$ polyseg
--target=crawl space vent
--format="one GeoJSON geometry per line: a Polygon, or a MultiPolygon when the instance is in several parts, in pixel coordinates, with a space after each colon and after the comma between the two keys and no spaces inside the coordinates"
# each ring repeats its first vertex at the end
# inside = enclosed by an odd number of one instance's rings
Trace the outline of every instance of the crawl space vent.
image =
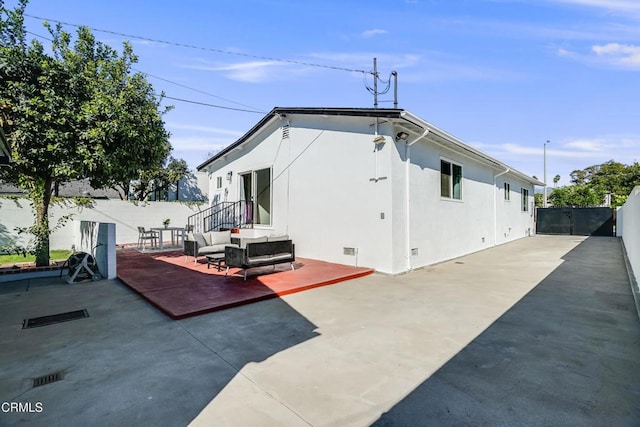
{"type": "Polygon", "coordinates": [[[61,372],[57,372],[55,373],[46,375],[38,377],[33,379],[33,388],[34,388],[46,385],[55,382],[59,381],[63,379],[63,373],[61,372]]]}

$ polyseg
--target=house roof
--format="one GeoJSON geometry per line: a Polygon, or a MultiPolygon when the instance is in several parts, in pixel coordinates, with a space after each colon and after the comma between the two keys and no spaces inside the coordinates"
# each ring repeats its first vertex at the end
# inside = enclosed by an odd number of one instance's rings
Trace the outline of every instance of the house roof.
{"type": "Polygon", "coordinates": [[[408,131],[424,136],[428,135],[428,141],[440,145],[487,164],[501,171],[506,171],[537,186],[543,186],[543,183],[472,147],[466,144],[457,138],[403,109],[350,108],[331,108],[297,107],[291,108],[275,107],[239,139],[222,150],[198,166],[196,170],[201,171],[206,167],[248,141],[257,133],[279,118],[289,114],[306,115],[329,116],[366,117],[392,119],[408,131]]]}
{"type": "MultiPolygon", "coordinates": [[[[77,180],[69,182],[62,183],[59,188],[59,197],[85,197],[97,199],[119,199],[120,197],[117,191],[108,188],[106,189],[95,189],[91,187],[88,180],[77,180]]],[[[10,183],[0,182],[0,195],[21,196],[25,195],[26,193],[22,188],[10,183]]]]}

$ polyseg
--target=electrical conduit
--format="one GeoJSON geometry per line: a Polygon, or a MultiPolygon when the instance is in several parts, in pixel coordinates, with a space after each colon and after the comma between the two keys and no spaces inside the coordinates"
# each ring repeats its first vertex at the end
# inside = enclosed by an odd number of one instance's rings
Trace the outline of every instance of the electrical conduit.
{"type": "Polygon", "coordinates": [[[405,209],[406,211],[406,261],[407,271],[411,271],[412,267],[411,262],[411,238],[410,205],[410,172],[411,150],[411,146],[423,138],[429,133],[428,127],[423,133],[411,142],[407,141],[405,144],[405,176],[406,192],[405,196],[406,200],[406,205],[405,209]]]}

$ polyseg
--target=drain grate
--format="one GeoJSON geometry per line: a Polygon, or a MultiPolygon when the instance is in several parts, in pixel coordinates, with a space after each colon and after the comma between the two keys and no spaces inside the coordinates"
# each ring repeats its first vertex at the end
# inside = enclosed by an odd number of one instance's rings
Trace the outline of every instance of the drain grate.
{"type": "Polygon", "coordinates": [[[90,317],[86,309],[57,314],[28,319],[23,320],[23,329],[39,327],[69,321],[76,320],[90,317]]]}
{"type": "Polygon", "coordinates": [[[33,388],[34,388],[46,385],[55,382],[59,381],[63,379],[63,373],[61,372],[57,372],[55,373],[46,375],[38,377],[33,379],[33,388]]]}

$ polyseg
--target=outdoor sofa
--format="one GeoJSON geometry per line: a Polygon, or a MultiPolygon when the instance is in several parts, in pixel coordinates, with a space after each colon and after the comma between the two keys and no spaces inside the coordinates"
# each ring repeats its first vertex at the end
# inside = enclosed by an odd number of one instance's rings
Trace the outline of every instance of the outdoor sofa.
{"type": "Polygon", "coordinates": [[[227,246],[225,249],[225,263],[227,267],[227,275],[230,267],[237,267],[244,269],[244,280],[246,280],[248,268],[280,264],[281,263],[291,263],[291,270],[294,270],[295,254],[295,246],[291,240],[278,240],[288,236],[280,236],[278,237],[272,237],[271,240],[266,241],[246,243],[246,247],[227,246]]]}
{"type": "Polygon", "coordinates": [[[184,243],[185,263],[188,256],[194,257],[194,263],[196,263],[198,257],[206,255],[219,254],[225,254],[225,246],[239,246],[239,244],[231,242],[231,231],[210,231],[212,232],[200,233],[189,233],[184,243]]]}
{"type": "Polygon", "coordinates": [[[197,233],[189,232],[184,244],[185,261],[186,263],[188,255],[194,257],[194,263],[197,262],[197,258],[201,256],[217,254],[221,255],[221,257],[225,255],[225,249],[227,246],[239,248],[243,248],[249,243],[256,243],[272,241],[280,241],[289,239],[289,235],[283,235],[252,237],[245,236],[228,231],[214,231],[203,233],[197,233]]]}

